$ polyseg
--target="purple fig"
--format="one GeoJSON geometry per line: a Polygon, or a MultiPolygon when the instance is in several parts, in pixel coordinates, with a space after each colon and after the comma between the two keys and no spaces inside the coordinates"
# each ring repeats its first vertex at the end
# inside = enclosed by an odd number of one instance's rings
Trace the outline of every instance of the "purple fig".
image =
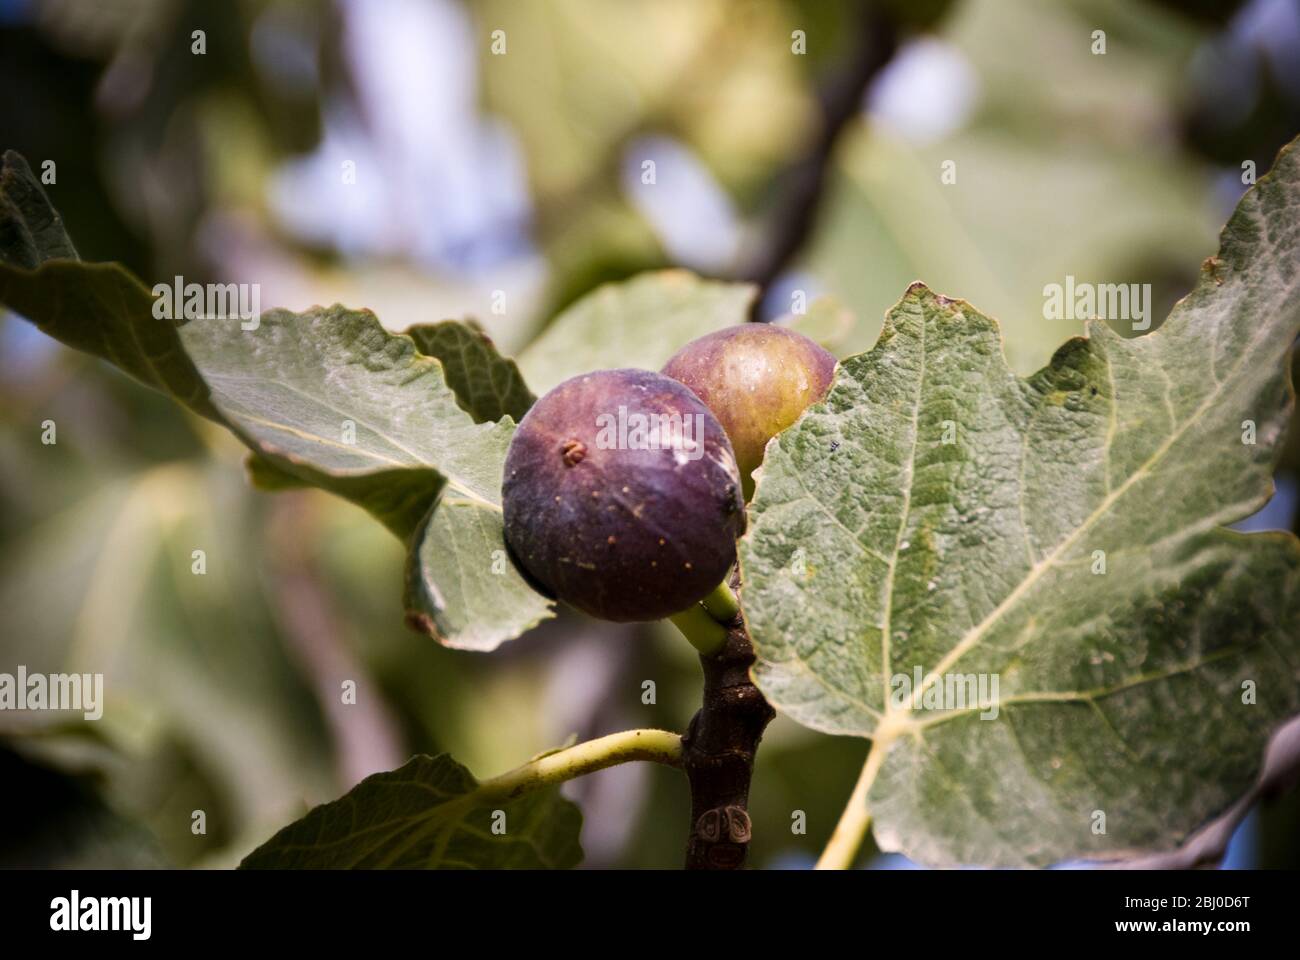
{"type": "Polygon", "coordinates": [[[596,372],[566,380],[537,401],[520,422],[507,454],[502,488],[506,543],[523,569],[546,591],[595,617],[617,621],[654,620],[678,613],[704,597],[725,578],[735,559],[735,539],[744,531],[745,519],[740,478],[731,444],[719,422],[693,393],[677,381],[647,370],[621,369],[596,372]]]}

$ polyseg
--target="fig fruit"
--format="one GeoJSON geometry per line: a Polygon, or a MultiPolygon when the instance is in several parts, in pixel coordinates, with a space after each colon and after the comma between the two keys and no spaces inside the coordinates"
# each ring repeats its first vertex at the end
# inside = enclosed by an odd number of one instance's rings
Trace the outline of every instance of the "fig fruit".
{"type": "Polygon", "coordinates": [[[567,379],[537,401],[521,420],[507,452],[503,484],[504,535],[513,554],[525,572],[550,593],[593,616],[614,621],[656,620],[679,612],[703,598],[725,578],[735,560],[735,541],[746,525],[740,478],[727,434],[705,405],[680,382],[650,371],[617,368],[567,379]]]}
{"type": "Polygon", "coordinates": [[[761,464],[767,442],[798,419],[803,410],[824,397],[834,377],[836,358],[808,337],[786,328],[764,323],[747,323],[723,329],[694,340],[675,353],[662,372],[686,385],[708,406],[724,428],[732,444],[743,481],[746,500],[753,492],[752,472],[761,464]]]}

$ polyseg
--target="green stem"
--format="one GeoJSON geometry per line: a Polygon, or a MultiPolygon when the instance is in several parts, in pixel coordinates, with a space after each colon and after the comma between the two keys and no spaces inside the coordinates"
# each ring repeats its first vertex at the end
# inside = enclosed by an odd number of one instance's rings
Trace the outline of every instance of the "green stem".
{"type": "Polygon", "coordinates": [[[508,801],[533,790],[562,783],[586,774],[629,761],[648,760],[676,767],[682,766],[682,740],[678,734],[658,729],[639,729],[619,732],[542,755],[500,776],[482,781],[475,789],[434,807],[424,822],[410,832],[404,843],[393,848],[382,866],[391,865],[404,853],[432,833],[462,819],[479,804],[508,801]]]}
{"type": "Polygon", "coordinates": [[[472,795],[477,799],[490,798],[510,799],[541,787],[560,783],[625,762],[640,760],[657,762],[672,766],[680,766],[682,754],[681,736],[673,732],[656,729],[640,729],[619,732],[543,755],[505,774],[482,782],[472,795]]]}
{"type": "Polygon", "coordinates": [[[740,607],[738,599],[728,584],[724,581],[714,588],[712,592],[701,601],[702,605],[717,622],[725,624],[730,623],[740,612],[740,607]]]}
{"type": "Polygon", "coordinates": [[[710,655],[721,649],[726,640],[727,634],[726,630],[701,604],[695,603],[692,607],[673,615],[669,619],[692,645],[703,655],[710,655]]]}
{"type": "Polygon", "coordinates": [[[816,864],[818,870],[837,869],[841,870],[851,868],[866,835],[871,820],[867,800],[868,794],[888,750],[889,740],[882,738],[873,740],[861,774],[852,795],[841,816],[828,843],[816,864]]]}
{"type": "Polygon", "coordinates": [[[739,601],[725,581],[717,586],[703,599],[689,608],[673,615],[669,619],[701,655],[713,655],[721,649],[727,638],[726,624],[730,624],[740,612],[739,601]]]}

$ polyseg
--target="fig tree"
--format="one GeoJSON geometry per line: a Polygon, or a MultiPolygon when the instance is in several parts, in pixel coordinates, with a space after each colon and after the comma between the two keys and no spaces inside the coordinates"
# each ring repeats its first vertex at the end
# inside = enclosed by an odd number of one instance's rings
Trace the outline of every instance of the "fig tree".
{"type": "Polygon", "coordinates": [[[587,374],[565,381],[538,400],[520,422],[507,453],[503,485],[504,534],[512,553],[525,571],[552,594],[593,616],[616,621],[654,620],[676,614],[700,600],[724,579],[735,559],[735,540],[744,530],[745,518],[739,473],[727,434],[706,406],[684,385],[659,373],[620,368],[587,374]]]}
{"type": "Polygon", "coordinates": [[[742,477],[746,500],[753,493],[752,471],[761,464],[767,441],[796,421],[805,408],[823,398],[830,387],[836,364],[835,358],[811,339],[786,328],[764,323],[749,323],[725,328],[692,341],[676,353],[662,370],[665,374],[685,384],[710,408],[725,430],[731,442],[742,477]]]}

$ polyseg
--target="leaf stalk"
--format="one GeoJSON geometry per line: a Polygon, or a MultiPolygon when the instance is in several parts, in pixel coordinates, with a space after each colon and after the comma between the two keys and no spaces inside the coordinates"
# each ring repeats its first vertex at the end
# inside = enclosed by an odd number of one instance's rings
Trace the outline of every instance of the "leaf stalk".
{"type": "Polygon", "coordinates": [[[477,799],[489,797],[507,800],[539,788],[560,783],[622,763],[640,760],[656,762],[675,767],[682,765],[682,737],[674,732],[657,729],[638,729],[619,732],[544,754],[502,775],[481,782],[472,795],[477,799]]]}
{"type": "Polygon", "coordinates": [[[841,870],[851,868],[865,837],[871,818],[867,798],[887,751],[889,741],[882,737],[873,740],[861,773],[852,794],[828,843],[816,864],[815,870],[841,870]]]}

